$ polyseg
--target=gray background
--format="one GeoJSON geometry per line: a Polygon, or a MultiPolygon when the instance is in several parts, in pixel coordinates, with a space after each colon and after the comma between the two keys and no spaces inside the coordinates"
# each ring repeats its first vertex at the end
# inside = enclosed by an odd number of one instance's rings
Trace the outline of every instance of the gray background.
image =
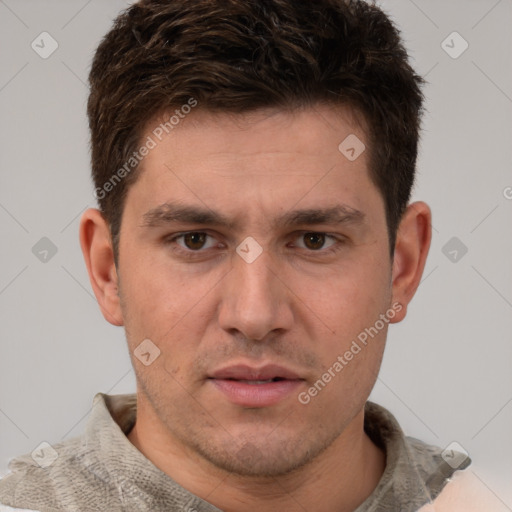
{"type": "MultiPolygon", "coordinates": [[[[387,0],[380,3],[401,28],[415,67],[429,81],[417,186],[413,197],[427,201],[433,209],[433,242],[424,277],[405,322],[390,329],[386,356],[372,399],[391,409],[408,434],[443,447],[455,440],[469,452],[482,487],[512,510],[512,314],[512,251],[511,222],[512,199],[512,57],[512,0],[387,0]],[[443,48],[459,52],[463,41],[452,37],[442,46],[442,42],[455,30],[470,44],[466,51],[454,59],[443,48]]],[[[92,54],[117,13],[128,4],[119,0],[42,1],[0,0],[0,141],[0,223],[2,236],[0,276],[0,475],[5,474],[9,458],[31,451],[43,441],[54,443],[81,433],[95,392],[124,393],[136,390],[122,328],[111,327],[102,317],[91,290],[79,246],[77,232],[81,211],[95,204],[89,174],[88,134],[85,113],[87,76],[92,54]],[[40,57],[30,45],[45,30],[60,46],[47,60],[40,57]],[[42,237],[50,238],[58,252],[43,263],[31,250],[42,237]]]]}

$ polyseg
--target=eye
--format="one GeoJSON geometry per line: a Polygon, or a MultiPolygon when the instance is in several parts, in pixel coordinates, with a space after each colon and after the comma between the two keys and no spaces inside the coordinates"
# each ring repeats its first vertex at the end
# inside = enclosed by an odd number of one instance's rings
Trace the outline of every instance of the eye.
{"type": "Polygon", "coordinates": [[[336,244],[336,239],[332,236],[325,233],[317,232],[307,232],[305,233],[301,233],[297,240],[303,240],[303,245],[298,244],[298,247],[307,249],[311,251],[320,251],[318,250],[329,248],[336,244]],[[327,239],[331,240],[330,244],[326,246],[325,245],[327,239]]]}
{"type": "Polygon", "coordinates": [[[186,232],[188,233],[183,233],[174,237],[169,241],[175,242],[181,247],[188,250],[197,252],[202,249],[206,249],[210,248],[214,246],[214,242],[211,242],[210,245],[207,245],[207,239],[210,238],[214,241],[213,237],[204,232],[186,232]]]}

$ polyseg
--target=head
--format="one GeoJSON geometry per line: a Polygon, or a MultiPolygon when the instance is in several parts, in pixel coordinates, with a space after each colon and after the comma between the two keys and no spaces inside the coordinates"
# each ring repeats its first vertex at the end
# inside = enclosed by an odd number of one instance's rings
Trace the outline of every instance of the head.
{"type": "Polygon", "coordinates": [[[141,0],[120,15],[96,52],[91,71],[88,113],[91,132],[92,170],[100,211],[87,211],[82,220],[81,240],[93,287],[105,317],[114,325],[124,325],[137,378],[140,410],[153,417],[174,439],[217,467],[241,474],[276,475],[304,465],[330,446],[360,413],[377,377],[389,324],[401,320],[420,280],[430,239],[428,206],[421,204],[407,208],[414,179],[422,104],[421,79],[410,66],[397,29],[380,9],[360,1],[214,0],[191,2],[141,0]],[[244,402],[239,391],[226,389],[226,368],[236,365],[265,370],[251,380],[265,380],[272,364],[295,376],[261,404],[244,402]],[[137,358],[137,349],[143,344],[147,365],[137,358]]]}

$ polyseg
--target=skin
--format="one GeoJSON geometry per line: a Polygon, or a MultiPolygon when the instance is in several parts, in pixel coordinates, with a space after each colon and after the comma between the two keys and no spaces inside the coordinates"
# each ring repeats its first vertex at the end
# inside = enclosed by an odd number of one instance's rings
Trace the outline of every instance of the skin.
{"type": "MultiPolygon", "coordinates": [[[[430,243],[430,209],[421,201],[408,206],[400,225],[393,260],[390,255],[383,197],[368,175],[368,148],[352,163],[337,148],[350,133],[365,141],[364,125],[346,108],[319,105],[294,112],[262,111],[241,115],[214,114],[199,110],[192,112],[144,158],[139,178],[127,192],[121,228],[118,263],[115,267],[108,226],[98,210],[88,209],[81,219],[80,238],[91,283],[105,318],[114,325],[124,325],[137,380],[138,419],[128,438],[149,460],[184,487],[225,511],[344,511],[353,510],[371,494],[385,469],[385,455],[363,431],[364,405],[374,385],[382,359],[388,324],[305,406],[296,395],[309,389],[350,347],[353,340],[395,304],[402,306],[389,323],[401,321],[420,281],[430,243]],[[258,367],[274,362],[292,370],[303,379],[296,390],[277,403],[266,407],[246,407],[234,404],[207,378],[215,370],[238,362],[258,367]],[[165,203],[176,202],[218,212],[233,222],[231,226],[160,222],[147,227],[144,214],[165,203]],[[285,225],[273,221],[294,210],[340,206],[363,214],[344,222],[285,225]],[[134,357],[134,349],[148,337],[161,353],[148,367],[134,357]],[[247,236],[253,237],[263,249],[258,258],[249,264],[235,250],[247,236]],[[186,232],[206,232],[203,246],[182,237],[170,240],[186,232]],[[320,233],[312,245],[307,233],[320,233]]],[[[153,120],[140,140],[145,140],[159,120],[153,120]]]]}

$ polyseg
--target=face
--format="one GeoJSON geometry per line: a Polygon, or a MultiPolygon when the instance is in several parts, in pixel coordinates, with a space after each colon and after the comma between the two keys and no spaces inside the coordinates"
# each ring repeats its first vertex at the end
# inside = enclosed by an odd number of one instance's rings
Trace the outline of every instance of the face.
{"type": "MultiPolygon", "coordinates": [[[[140,397],[173,441],[214,466],[241,475],[281,475],[306,464],[333,443],[361,411],[374,384],[381,361],[392,303],[391,264],[383,198],[369,177],[367,151],[352,161],[337,148],[350,134],[365,142],[366,135],[349,111],[321,106],[293,113],[262,111],[248,115],[228,115],[194,111],[144,157],[140,176],[127,193],[120,235],[118,276],[123,320],[136,374],[140,397]],[[143,365],[133,352],[145,340],[146,363],[159,353],[151,364],[143,365]]],[[[143,141],[155,127],[149,125],[143,141]]]]}

